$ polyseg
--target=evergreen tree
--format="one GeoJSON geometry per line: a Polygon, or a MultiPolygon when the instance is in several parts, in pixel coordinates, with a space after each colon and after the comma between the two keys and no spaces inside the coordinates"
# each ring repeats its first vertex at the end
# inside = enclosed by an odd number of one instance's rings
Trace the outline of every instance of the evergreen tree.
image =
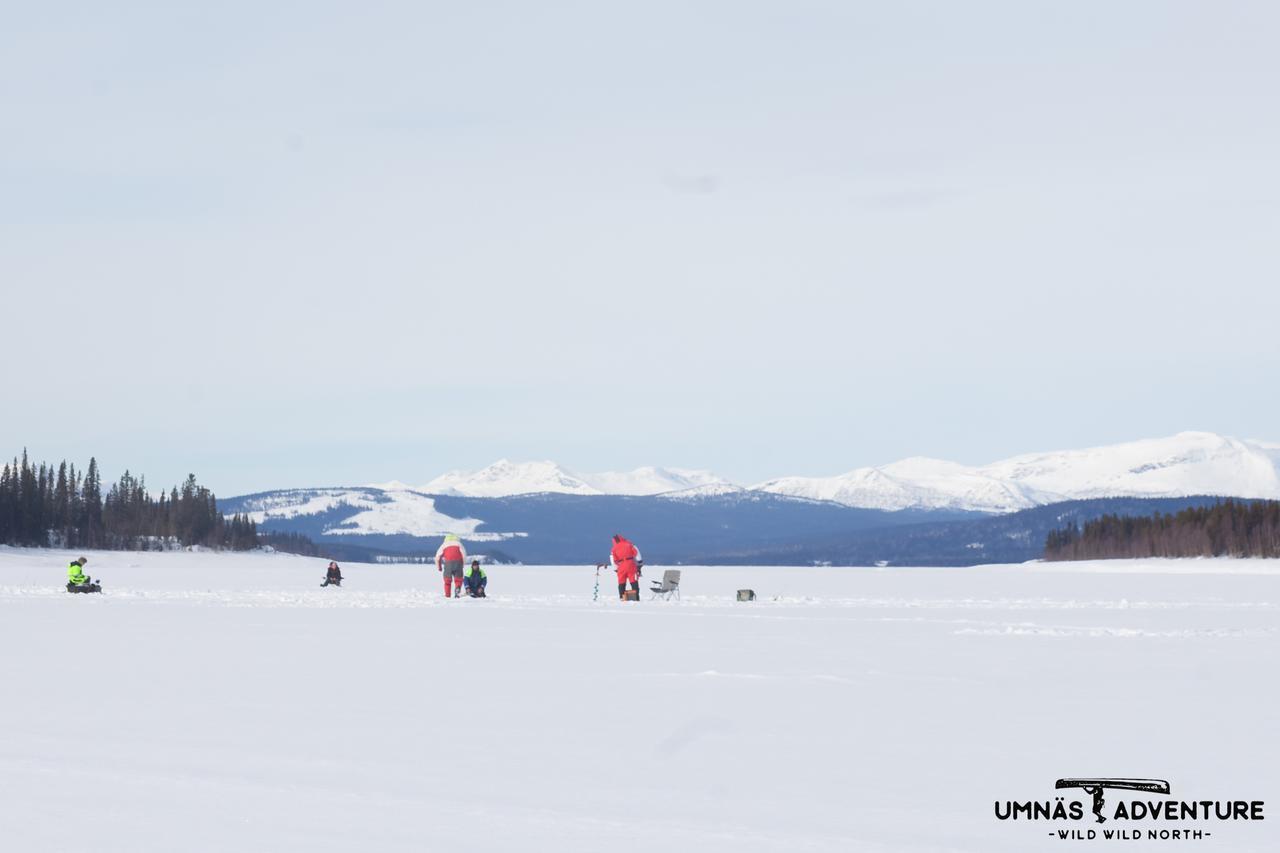
{"type": "Polygon", "coordinates": [[[89,547],[103,547],[104,541],[102,519],[103,508],[102,504],[101,481],[96,459],[91,457],[84,479],[82,490],[82,509],[84,514],[81,525],[83,544],[89,547]]]}
{"type": "Polygon", "coordinates": [[[71,521],[70,514],[71,506],[67,464],[65,460],[59,465],[53,496],[53,510],[51,524],[57,532],[58,543],[63,547],[68,547],[71,529],[71,521]]]}

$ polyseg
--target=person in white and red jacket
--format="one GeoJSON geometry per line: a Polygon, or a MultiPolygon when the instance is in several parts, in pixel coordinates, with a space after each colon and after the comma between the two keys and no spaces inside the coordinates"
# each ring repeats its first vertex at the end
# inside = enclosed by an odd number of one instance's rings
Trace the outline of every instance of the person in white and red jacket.
{"type": "Polygon", "coordinates": [[[438,570],[443,573],[444,591],[445,597],[461,597],[464,581],[464,567],[467,559],[464,546],[457,536],[453,534],[447,534],[436,552],[435,559],[438,570]]]}

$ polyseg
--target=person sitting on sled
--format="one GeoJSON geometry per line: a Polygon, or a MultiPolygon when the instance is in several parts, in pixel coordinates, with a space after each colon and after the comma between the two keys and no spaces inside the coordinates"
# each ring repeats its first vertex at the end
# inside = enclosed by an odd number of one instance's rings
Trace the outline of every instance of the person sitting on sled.
{"type": "Polygon", "coordinates": [[[331,585],[336,586],[341,586],[342,577],[339,566],[335,561],[331,561],[328,566],[325,581],[322,587],[326,587],[331,585]]]}
{"type": "Polygon", "coordinates": [[[464,575],[464,580],[467,593],[470,597],[486,597],[487,576],[478,559],[473,561],[466,569],[464,575]]]}
{"type": "Polygon", "coordinates": [[[68,567],[68,583],[77,586],[88,586],[91,582],[91,578],[83,573],[83,567],[87,562],[87,558],[82,556],[76,560],[71,562],[68,567]]]}

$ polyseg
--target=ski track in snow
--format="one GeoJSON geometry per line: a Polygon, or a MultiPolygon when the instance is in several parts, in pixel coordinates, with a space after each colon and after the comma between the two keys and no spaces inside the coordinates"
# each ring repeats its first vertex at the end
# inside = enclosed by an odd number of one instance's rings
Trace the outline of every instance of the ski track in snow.
{"type": "Polygon", "coordinates": [[[1275,628],[1251,629],[1220,628],[1171,630],[1150,630],[1139,628],[1115,627],[1053,626],[1027,623],[996,625],[980,628],[967,628],[956,630],[954,634],[962,636],[1015,636],[1060,637],[1129,638],[1188,639],[1218,638],[1254,638],[1274,636],[1277,632],[1275,628]]]}
{"type": "MultiPolygon", "coordinates": [[[[529,609],[637,609],[634,605],[617,602],[612,596],[604,596],[598,601],[584,600],[583,595],[528,595],[517,597],[495,594],[483,600],[467,599],[449,600],[432,590],[413,590],[374,592],[353,590],[348,587],[333,591],[255,590],[156,590],[111,588],[98,595],[83,597],[92,606],[105,606],[112,603],[181,603],[238,607],[318,608],[370,608],[477,607],[529,609]]],[[[751,616],[790,608],[896,610],[1021,610],[1044,611],[1069,610],[1099,611],[1186,610],[1219,611],[1280,611],[1280,603],[1261,601],[1207,601],[1026,599],[822,598],[807,596],[779,596],[747,603],[708,596],[687,596],[672,600],[650,599],[640,602],[669,615],[698,615],[703,609],[730,610],[736,615],[751,616]]],[[[0,585],[0,604],[7,599],[36,599],[66,601],[66,592],[58,587],[26,585],[0,585]]]]}
{"type": "MultiPolygon", "coordinates": [[[[1101,626],[1064,625],[1047,622],[987,620],[901,615],[858,616],[855,611],[943,613],[953,611],[1128,612],[1192,611],[1227,614],[1238,612],[1274,614],[1280,607],[1270,602],[1010,599],[927,599],[778,597],[770,600],[745,603],[695,595],[679,601],[650,600],[634,606],[608,598],[591,603],[578,596],[545,595],[516,598],[496,595],[485,600],[451,599],[423,590],[384,592],[341,591],[225,590],[156,591],[121,589],[87,597],[86,606],[166,605],[274,609],[425,609],[471,607],[532,611],[626,612],[629,617],[702,617],[709,611],[728,611],[731,618],[891,623],[939,626],[960,637],[1010,637],[1128,639],[1240,639],[1274,636],[1278,628],[1209,627],[1157,629],[1123,625],[1101,626]],[[855,615],[833,615],[853,610],[855,615]]],[[[0,605],[26,599],[59,602],[67,600],[65,591],[44,587],[0,586],[0,605]]],[[[707,671],[696,675],[712,677],[765,678],[770,676],[707,671]]]]}

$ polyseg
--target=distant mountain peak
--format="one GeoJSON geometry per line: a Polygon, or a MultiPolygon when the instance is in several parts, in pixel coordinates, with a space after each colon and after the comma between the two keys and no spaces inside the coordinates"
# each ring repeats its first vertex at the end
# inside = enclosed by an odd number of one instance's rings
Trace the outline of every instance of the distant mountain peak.
{"type": "Polygon", "coordinates": [[[424,493],[479,497],[496,497],[545,492],[592,495],[601,492],[550,460],[516,463],[503,458],[478,471],[452,471],[438,477],[418,489],[424,493]]]}
{"type": "Polygon", "coordinates": [[[415,491],[416,488],[400,481],[395,480],[385,482],[365,484],[362,488],[378,489],[384,491],[415,491]]]}
{"type": "Polygon", "coordinates": [[[501,497],[544,492],[585,495],[651,495],[703,486],[732,484],[708,471],[646,466],[625,472],[576,473],[548,460],[516,463],[506,459],[501,459],[478,471],[451,471],[416,489],[424,493],[476,497],[501,497]]]}
{"type": "Polygon", "coordinates": [[[925,457],[914,457],[879,467],[858,469],[836,477],[784,478],[760,484],[754,488],[775,493],[830,500],[853,506],[888,509],[920,508],[965,509],[1003,513],[1061,500],[1112,497],[1175,497],[1215,494],[1255,498],[1280,498],[1280,446],[1201,431],[1188,431],[1165,437],[1083,449],[1024,454],[982,466],[973,467],[925,457]]]}

